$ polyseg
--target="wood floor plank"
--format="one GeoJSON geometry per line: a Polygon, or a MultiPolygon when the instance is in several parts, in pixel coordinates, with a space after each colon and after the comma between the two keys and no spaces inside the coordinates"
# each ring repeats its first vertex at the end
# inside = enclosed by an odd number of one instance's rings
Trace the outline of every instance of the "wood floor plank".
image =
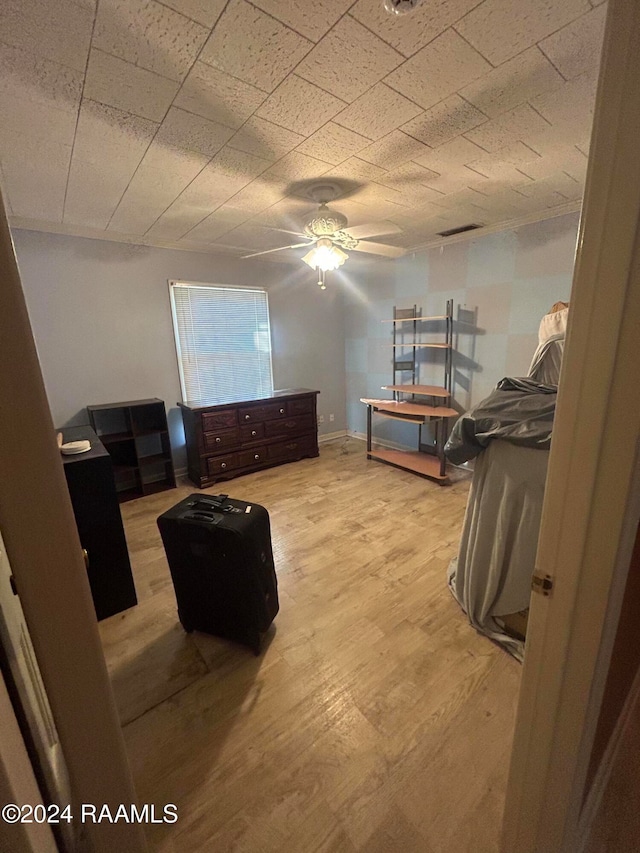
{"type": "Polygon", "coordinates": [[[446,569],[457,548],[469,485],[469,475],[455,471],[447,488],[367,459],[362,441],[342,439],[322,445],[320,457],[248,475],[210,489],[266,506],[270,513],[281,609],[258,658],[234,643],[202,634],[185,635],[177,620],[174,592],[156,523],[157,516],[196,489],[188,484],[122,505],[122,510],[140,605],[99,624],[140,802],[177,803],[178,823],[147,828],[151,849],[160,853],[283,853],[394,853],[496,853],[520,665],[472,628],[446,587],[446,569]]]}

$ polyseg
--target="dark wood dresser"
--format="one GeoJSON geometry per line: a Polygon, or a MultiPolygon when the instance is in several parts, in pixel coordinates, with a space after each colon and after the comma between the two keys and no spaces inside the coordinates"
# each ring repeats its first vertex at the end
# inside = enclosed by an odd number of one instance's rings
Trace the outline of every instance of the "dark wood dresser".
{"type": "Polygon", "coordinates": [[[75,455],[62,455],[63,465],[81,544],[86,553],[88,576],[97,617],[100,620],[136,605],[137,600],[117,494],[111,457],[91,427],[87,426],[58,429],[63,435],[63,442],[89,440],[92,448],[87,452],[75,455]]]}
{"type": "Polygon", "coordinates": [[[231,400],[227,399],[180,403],[185,431],[189,478],[200,488],[208,487],[219,480],[229,479],[243,474],[307,457],[318,457],[316,402],[318,391],[307,389],[289,389],[274,392],[271,396],[255,400],[231,400]]]}

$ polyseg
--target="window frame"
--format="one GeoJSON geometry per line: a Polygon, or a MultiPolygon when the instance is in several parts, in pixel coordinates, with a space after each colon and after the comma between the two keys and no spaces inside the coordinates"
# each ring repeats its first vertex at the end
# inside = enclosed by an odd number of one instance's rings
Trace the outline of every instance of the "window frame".
{"type": "Polygon", "coordinates": [[[186,403],[190,399],[187,394],[182,359],[182,345],[178,329],[179,325],[174,295],[175,286],[232,291],[247,291],[264,294],[266,306],[269,348],[269,368],[271,379],[271,393],[274,389],[273,372],[273,345],[271,331],[271,322],[268,290],[264,287],[249,285],[228,284],[194,281],[189,281],[181,279],[169,279],[168,284],[174,343],[181,392],[182,402],[186,403]]]}

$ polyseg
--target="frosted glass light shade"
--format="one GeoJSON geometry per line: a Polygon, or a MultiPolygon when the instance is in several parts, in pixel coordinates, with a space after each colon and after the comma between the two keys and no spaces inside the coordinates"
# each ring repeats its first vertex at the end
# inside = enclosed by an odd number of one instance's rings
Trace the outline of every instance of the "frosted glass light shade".
{"type": "Polygon", "coordinates": [[[332,243],[328,238],[323,238],[317,241],[316,246],[301,259],[312,268],[325,271],[335,270],[347,260],[348,254],[343,251],[332,243]]]}

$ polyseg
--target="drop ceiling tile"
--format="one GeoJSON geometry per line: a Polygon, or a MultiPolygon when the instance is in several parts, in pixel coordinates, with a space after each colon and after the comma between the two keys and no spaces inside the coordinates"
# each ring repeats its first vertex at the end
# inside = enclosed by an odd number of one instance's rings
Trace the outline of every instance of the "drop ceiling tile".
{"type": "Polygon", "coordinates": [[[360,158],[353,157],[338,166],[333,171],[337,178],[342,178],[356,182],[374,180],[385,173],[383,168],[359,159],[360,158]]]}
{"type": "Polygon", "coordinates": [[[230,178],[242,179],[247,183],[257,177],[269,167],[271,161],[260,157],[225,146],[210,162],[208,169],[230,178]]]}
{"type": "Polygon", "coordinates": [[[179,239],[216,209],[230,199],[246,185],[246,178],[225,176],[207,166],[191,183],[147,232],[148,236],[160,239],[179,239]]]}
{"type": "Polygon", "coordinates": [[[463,166],[468,162],[477,159],[484,153],[483,149],[463,137],[457,137],[445,143],[416,160],[420,164],[436,172],[441,173],[463,166]]]}
{"type": "Polygon", "coordinates": [[[255,252],[289,246],[291,242],[288,235],[283,234],[274,229],[250,223],[243,223],[227,233],[224,242],[225,244],[240,247],[249,252],[255,252]]]}
{"type": "Polygon", "coordinates": [[[477,212],[484,209],[483,204],[486,203],[486,197],[471,188],[465,188],[440,197],[435,203],[439,207],[449,210],[456,211],[460,209],[470,210],[477,212]]]}
{"type": "Polygon", "coordinates": [[[304,136],[309,136],[331,119],[344,107],[344,102],[296,75],[291,75],[270,95],[257,112],[257,116],[272,122],[304,136]]]}
{"type": "Polygon", "coordinates": [[[80,7],[70,0],[58,0],[54,3],[37,0],[4,0],[0,5],[0,27],[1,41],[5,44],[28,52],[41,58],[84,72],[90,44],[93,21],[93,12],[80,7]]]}
{"type": "Polygon", "coordinates": [[[84,96],[94,101],[109,105],[136,115],[159,122],[163,119],[179,87],[179,83],[105,53],[99,50],[93,49],[90,54],[85,83],[84,96]]]}
{"type": "Polygon", "coordinates": [[[101,163],[87,162],[79,158],[74,150],[68,182],[64,215],[64,222],[102,230],[106,228],[135,170],[135,166],[127,162],[111,163],[107,166],[101,163]]]}
{"type": "Polygon", "coordinates": [[[568,141],[581,138],[589,134],[591,129],[597,84],[597,76],[590,72],[565,83],[562,87],[532,100],[531,104],[547,121],[559,131],[566,130],[569,135],[568,141]]]}
{"type": "Polygon", "coordinates": [[[174,105],[208,119],[236,129],[241,127],[267,97],[266,93],[198,60],[194,65],[176,97],[174,105]]]}
{"type": "Polygon", "coordinates": [[[296,74],[349,103],[355,100],[403,62],[404,57],[352,18],[345,15],[302,61],[296,69],[296,74]]]}
{"type": "Polygon", "coordinates": [[[135,168],[142,158],[158,127],[156,123],[120,110],[84,99],[80,111],[74,146],[74,158],[87,163],[93,163],[102,168],[113,168],[114,172],[121,170],[128,171],[131,167],[135,168]]]}
{"type": "Polygon", "coordinates": [[[246,221],[247,213],[233,208],[228,205],[223,205],[200,222],[186,234],[184,239],[194,241],[207,243],[211,242],[227,233],[234,228],[246,221]]]}
{"type": "Polygon", "coordinates": [[[458,95],[456,93],[402,126],[402,130],[413,137],[434,148],[488,121],[485,115],[458,95]]]}
{"type": "Polygon", "coordinates": [[[426,186],[439,192],[445,195],[467,188],[473,188],[480,185],[484,180],[481,175],[462,165],[456,172],[449,174],[440,175],[426,182],[426,186]]]}
{"type": "Polygon", "coordinates": [[[339,164],[356,154],[370,144],[370,140],[346,128],[331,122],[329,122],[297,147],[297,151],[335,165],[339,164]]]}
{"type": "Polygon", "coordinates": [[[279,177],[291,181],[297,181],[321,176],[331,170],[331,166],[324,162],[300,153],[296,150],[286,155],[268,170],[267,175],[279,177]]]}
{"type": "Polygon", "coordinates": [[[236,134],[229,141],[228,146],[272,161],[278,159],[304,141],[304,136],[260,118],[253,115],[236,134]]]}
{"type": "Polygon", "coordinates": [[[353,0],[315,0],[311,3],[293,3],[289,0],[253,0],[253,4],[305,37],[315,42],[319,41],[326,32],[333,26],[352,4],[353,0]]]}
{"type": "Polygon", "coordinates": [[[394,130],[389,134],[373,143],[359,152],[359,158],[388,170],[394,168],[428,153],[430,149],[422,143],[399,130],[394,130]]]}
{"type": "Polygon", "coordinates": [[[57,143],[69,145],[73,144],[78,111],[72,112],[66,109],[62,109],[42,103],[37,104],[19,97],[0,92],[0,116],[11,116],[11,121],[0,121],[0,151],[6,138],[14,133],[21,134],[30,140],[49,139],[57,143]]]}
{"type": "Polygon", "coordinates": [[[7,163],[2,160],[3,188],[6,200],[13,216],[53,223],[61,223],[67,178],[67,171],[55,171],[41,163],[34,164],[25,162],[7,163]]]}
{"type": "Polygon", "coordinates": [[[598,67],[603,39],[604,27],[607,7],[603,5],[569,24],[540,43],[540,47],[544,53],[567,79],[572,79],[586,72],[590,72],[598,67]]]}
{"type": "Polygon", "coordinates": [[[492,67],[481,55],[453,30],[449,29],[442,34],[385,78],[385,82],[395,90],[410,98],[427,110],[463,87],[490,71],[492,67]]]}
{"type": "Polygon", "coordinates": [[[157,135],[157,140],[172,146],[183,148],[213,157],[233,135],[233,129],[208,120],[204,118],[177,108],[171,107],[160,128],[157,135]]]}
{"type": "Polygon", "coordinates": [[[182,81],[196,58],[208,35],[208,29],[154,0],[100,0],[93,36],[93,46],[121,59],[174,80],[182,81]]]}
{"type": "Polygon", "coordinates": [[[185,189],[207,164],[208,158],[202,155],[169,147],[154,141],[147,151],[126,190],[109,225],[109,230],[142,235],[185,189]]]}
{"type": "Polygon", "coordinates": [[[226,0],[163,0],[163,4],[204,26],[210,28],[214,26],[226,4],[226,0]]]}
{"type": "Polygon", "coordinates": [[[499,65],[559,29],[587,11],[590,7],[587,0],[566,0],[560,3],[553,0],[528,0],[528,2],[513,2],[513,0],[486,0],[456,24],[456,28],[464,38],[494,65],[499,65]]]}
{"type": "Polygon", "coordinates": [[[421,108],[410,100],[382,83],[379,83],[347,107],[334,118],[335,122],[371,139],[379,139],[422,112],[421,108]]]}
{"type": "Polygon", "coordinates": [[[282,199],[286,191],[287,182],[282,179],[264,173],[233,196],[231,204],[235,210],[245,213],[247,219],[262,212],[276,204],[282,199]]]}
{"type": "MultiPolygon", "coordinates": [[[[307,200],[291,197],[281,197],[278,201],[262,211],[251,220],[254,223],[277,229],[283,229],[294,233],[288,234],[289,242],[297,242],[296,238],[302,231],[305,222],[316,209],[313,204],[307,200]]],[[[342,210],[342,203],[340,209],[342,210]]]]}
{"type": "Polygon", "coordinates": [[[297,65],[314,44],[243,0],[231,0],[208,40],[200,56],[201,60],[244,81],[271,93],[297,65]]]}
{"type": "MultiPolygon", "coordinates": [[[[513,164],[503,160],[487,160],[486,158],[481,160],[472,162],[467,164],[467,168],[476,172],[480,175],[488,179],[501,182],[504,186],[515,186],[523,183],[523,178],[526,182],[526,176],[513,164]]],[[[483,192],[483,186],[477,186],[479,192],[483,192]]]]}
{"type": "Polygon", "coordinates": [[[3,190],[15,216],[46,221],[50,223],[58,223],[62,221],[63,206],[72,148],[68,145],[55,142],[49,139],[35,140],[16,132],[13,127],[4,127],[0,132],[2,136],[0,147],[0,166],[3,177],[3,190]]]}
{"type": "Polygon", "coordinates": [[[519,141],[526,141],[528,136],[533,136],[548,129],[550,125],[542,116],[528,105],[523,105],[483,124],[476,128],[465,133],[467,138],[489,152],[493,152],[519,141]]]}
{"type": "Polygon", "coordinates": [[[0,41],[0,93],[21,101],[36,104],[40,104],[77,114],[82,94],[83,73],[74,69],[30,53],[22,49],[5,44],[0,41]]]}
{"type": "Polygon", "coordinates": [[[397,16],[387,13],[381,0],[360,0],[350,12],[354,17],[405,56],[410,57],[448,28],[478,4],[479,0],[430,0],[417,8],[409,15],[397,16]]]}
{"type": "Polygon", "coordinates": [[[528,198],[546,207],[554,207],[567,202],[579,200],[582,196],[582,186],[563,173],[536,181],[530,181],[517,187],[517,191],[528,198]]]}
{"type": "Polygon", "coordinates": [[[539,95],[553,90],[563,84],[563,78],[538,48],[534,46],[508,61],[460,91],[460,95],[490,117],[494,117],[539,95]]]}
{"type": "Polygon", "coordinates": [[[415,163],[406,163],[388,171],[383,177],[379,178],[377,182],[404,191],[409,190],[417,184],[428,185],[430,186],[429,182],[439,175],[415,163]]]}

